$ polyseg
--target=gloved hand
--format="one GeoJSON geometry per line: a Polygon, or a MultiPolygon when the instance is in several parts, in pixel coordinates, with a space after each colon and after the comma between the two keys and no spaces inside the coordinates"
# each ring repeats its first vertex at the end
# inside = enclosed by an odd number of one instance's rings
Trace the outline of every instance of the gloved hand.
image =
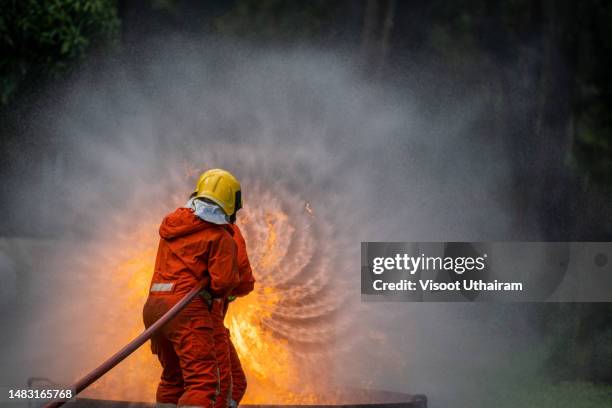
{"type": "Polygon", "coordinates": [[[199,295],[200,297],[205,300],[209,308],[209,310],[212,309],[213,303],[214,300],[212,295],[205,289],[199,293],[199,295]]]}

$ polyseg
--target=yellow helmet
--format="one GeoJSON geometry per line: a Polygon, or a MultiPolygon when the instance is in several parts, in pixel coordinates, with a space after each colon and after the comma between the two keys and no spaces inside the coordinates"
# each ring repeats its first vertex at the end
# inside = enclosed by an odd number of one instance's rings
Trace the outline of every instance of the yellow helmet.
{"type": "Polygon", "coordinates": [[[211,169],[201,174],[196,185],[194,192],[195,197],[208,199],[219,205],[228,216],[233,216],[242,206],[241,186],[238,180],[228,171],[221,169],[211,169]]]}

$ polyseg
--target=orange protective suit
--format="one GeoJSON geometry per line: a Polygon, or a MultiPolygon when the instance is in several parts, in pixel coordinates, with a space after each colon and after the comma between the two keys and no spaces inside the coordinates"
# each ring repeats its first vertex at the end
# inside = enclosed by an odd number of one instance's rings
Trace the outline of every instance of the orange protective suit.
{"type": "MultiPolygon", "coordinates": [[[[246,378],[235,349],[231,341],[229,331],[223,324],[229,303],[227,299],[215,301],[212,311],[215,348],[219,369],[220,391],[214,408],[227,408],[232,399],[238,404],[246,391],[246,378]]],[[[237,245],[237,259],[240,278],[240,284],[232,290],[231,295],[236,296],[245,296],[253,290],[255,281],[248,257],[245,241],[237,224],[226,225],[237,245]]]]}
{"type": "MultiPolygon", "coordinates": [[[[241,282],[237,266],[237,245],[227,228],[201,220],[189,208],[180,208],[165,217],[159,229],[160,239],[155,267],[148,298],[143,311],[145,326],[149,327],[201,280],[209,280],[208,291],[215,297],[224,298],[241,282]]],[[[151,338],[152,352],[157,355],[163,369],[156,397],[156,402],[207,407],[212,407],[216,399],[219,384],[218,371],[213,334],[213,321],[208,303],[202,297],[198,297],[151,338]]]]}
{"type": "MultiPolygon", "coordinates": [[[[236,404],[240,403],[246,391],[247,387],[247,382],[245,374],[243,370],[238,356],[235,348],[230,338],[229,344],[230,348],[230,361],[232,377],[232,381],[231,398],[236,404]]],[[[229,337],[229,330],[228,332],[228,339],[229,337]]]]}

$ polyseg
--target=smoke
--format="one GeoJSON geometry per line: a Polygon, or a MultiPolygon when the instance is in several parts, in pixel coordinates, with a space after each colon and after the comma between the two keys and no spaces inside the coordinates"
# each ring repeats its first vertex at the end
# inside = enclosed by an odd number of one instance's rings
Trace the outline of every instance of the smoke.
{"type": "MultiPolygon", "coordinates": [[[[47,98],[31,116],[33,141],[46,137],[43,146],[22,145],[13,154],[12,178],[20,178],[29,186],[14,194],[10,206],[15,219],[26,229],[33,223],[50,232],[46,250],[32,250],[39,260],[19,272],[28,283],[21,300],[14,345],[19,344],[19,354],[2,354],[3,367],[17,360],[23,362],[17,372],[3,373],[3,383],[20,382],[29,375],[43,375],[65,383],[90,369],[136,334],[141,327],[140,314],[155,252],[158,224],[164,214],[183,204],[200,170],[221,166],[234,172],[243,183],[245,205],[243,222],[256,273],[261,285],[276,288],[280,297],[262,323],[296,355],[307,381],[318,375],[344,387],[366,387],[428,394],[432,407],[475,403],[487,387],[479,382],[503,365],[510,351],[528,337],[519,306],[435,304],[361,303],[359,292],[360,241],[433,241],[509,239],[515,237],[513,211],[503,200],[511,194],[510,161],[493,134],[477,128],[490,100],[477,91],[465,92],[463,86],[435,100],[421,73],[400,81],[373,82],[361,75],[350,55],[309,49],[269,50],[224,43],[194,43],[175,37],[87,66],[60,91],[47,98]],[[268,228],[283,232],[273,250],[266,249],[268,228]]],[[[102,387],[101,397],[121,388],[120,397],[152,399],[151,389],[140,386],[143,376],[153,383],[160,369],[145,350],[124,364],[134,372],[113,370],[102,387]]]]}

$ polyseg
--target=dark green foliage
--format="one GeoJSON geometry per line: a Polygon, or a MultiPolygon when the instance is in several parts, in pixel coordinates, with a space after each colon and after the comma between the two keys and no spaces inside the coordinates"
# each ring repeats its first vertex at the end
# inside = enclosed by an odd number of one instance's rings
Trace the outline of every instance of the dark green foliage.
{"type": "Polygon", "coordinates": [[[544,320],[544,332],[549,336],[551,344],[551,352],[545,368],[559,381],[568,380],[584,380],[592,382],[599,382],[612,383],[612,304],[602,303],[568,303],[566,304],[554,304],[548,305],[548,312],[543,314],[544,320]]]}
{"type": "Polygon", "coordinates": [[[287,39],[304,39],[313,40],[329,33],[334,16],[340,11],[341,2],[321,0],[305,1],[267,0],[239,0],[233,9],[224,15],[215,19],[214,26],[217,31],[226,35],[245,38],[257,37],[261,40],[272,41],[287,39]]]}
{"type": "Polygon", "coordinates": [[[2,51],[2,58],[0,62],[0,101],[4,105],[15,95],[24,84],[58,76],[69,68],[70,64],[83,59],[88,51],[94,47],[117,40],[119,24],[115,0],[2,0],[0,8],[0,44],[2,51]]]}
{"type": "Polygon", "coordinates": [[[580,12],[576,17],[577,23],[576,31],[572,33],[574,42],[577,49],[576,56],[577,65],[576,94],[574,105],[578,116],[575,138],[574,153],[580,168],[588,174],[591,180],[604,184],[609,184],[612,173],[612,23],[612,3],[592,0],[581,4],[580,12]]]}

